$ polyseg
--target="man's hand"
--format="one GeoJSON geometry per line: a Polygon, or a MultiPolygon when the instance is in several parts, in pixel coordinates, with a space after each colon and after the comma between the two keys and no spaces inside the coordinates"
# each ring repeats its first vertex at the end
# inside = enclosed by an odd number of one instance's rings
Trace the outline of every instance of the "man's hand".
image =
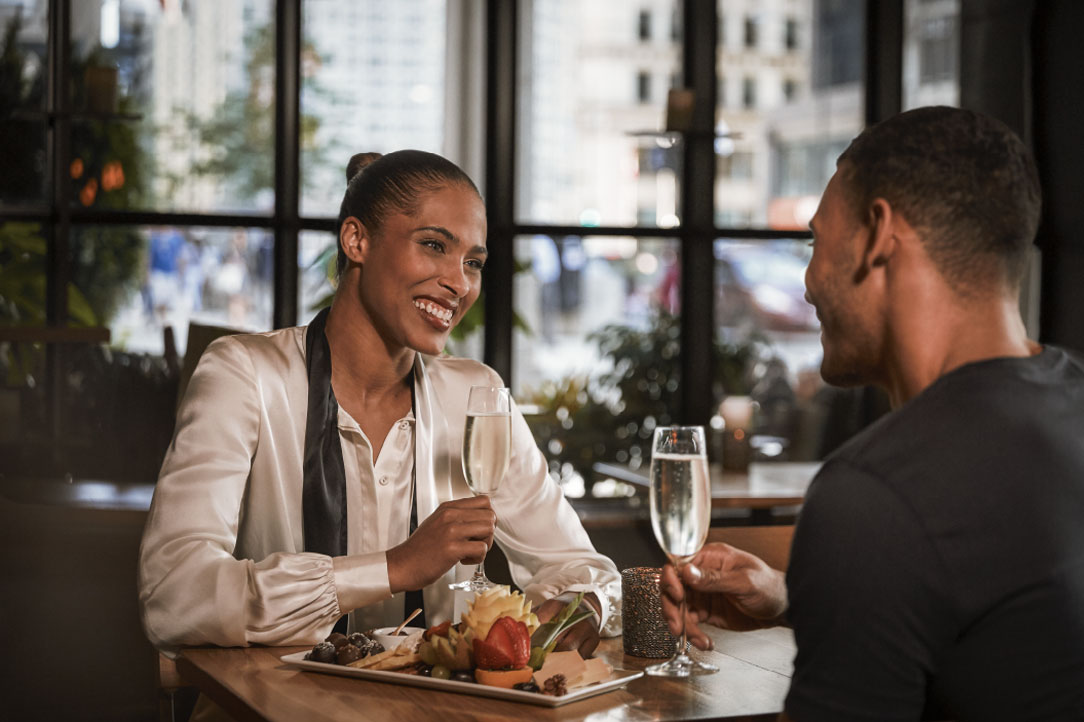
{"type": "MultiPolygon", "coordinates": [[[[599,626],[601,618],[601,605],[595,594],[591,593],[585,595],[580,608],[588,607],[594,610],[596,615],[585,619],[572,626],[559,637],[555,649],[557,651],[578,650],[582,658],[588,658],[593,652],[600,641],[599,626]]],[[[555,617],[568,603],[557,599],[551,599],[541,604],[533,610],[538,618],[540,625],[555,617]]]]}
{"type": "Polygon", "coordinates": [[[414,533],[403,543],[386,551],[391,592],[420,589],[437,580],[457,563],[477,564],[483,561],[493,539],[496,517],[487,496],[477,496],[444,502],[418,526],[414,533]]]}
{"type": "Polygon", "coordinates": [[[784,573],[771,568],[758,557],[722,543],[707,544],[684,566],[682,578],[689,591],[687,596],[672,564],[664,567],[661,580],[663,613],[672,634],[680,634],[680,602],[687,597],[686,630],[689,641],[699,649],[712,649],[712,641],[698,626],[702,621],[731,630],[745,631],[780,625],[787,606],[787,600],[784,573]]]}

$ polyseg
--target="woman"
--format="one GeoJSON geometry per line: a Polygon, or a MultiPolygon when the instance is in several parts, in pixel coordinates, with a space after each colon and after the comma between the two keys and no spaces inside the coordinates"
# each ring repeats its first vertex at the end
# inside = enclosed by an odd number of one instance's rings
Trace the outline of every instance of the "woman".
{"type": "MultiPolygon", "coordinates": [[[[486,250],[486,212],[476,187],[458,167],[436,154],[402,150],[388,155],[366,154],[352,158],[338,224],[340,282],[332,305],[307,326],[219,339],[204,352],[179,409],[174,438],[163,465],[141,546],[139,587],[143,621],[151,641],[162,650],[184,645],[309,644],[324,638],[344,613],[356,630],[399,623],[403,617],[406,593],[422,591],[430,625],[451,618],[456,565],[480,562],[494,536],[506,553],[514,580],[537,605],[543,621],[563,605],[559,595],[584,591],[592,596],[608,632],[618,633],[620,580],[613,563],[596,553],[573,511],[552,479],[521,415],[514,411],[511,466],[497,495],[473,498],[463,478],[460,459],[467,390],[472,385],[502,385],[497,373],[474,361],[439,356],[450,332],[478,297],[486,250]]],[[[584,625],[570,631],[564,645],[590,652],[597,643],[598,627],[584,625]]]]}

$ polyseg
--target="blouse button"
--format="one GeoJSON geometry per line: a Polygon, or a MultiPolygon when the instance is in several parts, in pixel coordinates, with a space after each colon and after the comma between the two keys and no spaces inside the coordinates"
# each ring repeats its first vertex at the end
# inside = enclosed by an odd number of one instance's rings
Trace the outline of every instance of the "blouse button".
{"type": "Polygon", "coordinates": [[[404,421],[400,422],[399,427],[401,431],[407,431],[409,428],[409,422],[404,421]]]}
{"type": "Polygon", "coordinates": [[[379,484],[383,486],[385,486],[388,484],[388,480],[386,476],[384,476],[379,479],[379,484]]]}

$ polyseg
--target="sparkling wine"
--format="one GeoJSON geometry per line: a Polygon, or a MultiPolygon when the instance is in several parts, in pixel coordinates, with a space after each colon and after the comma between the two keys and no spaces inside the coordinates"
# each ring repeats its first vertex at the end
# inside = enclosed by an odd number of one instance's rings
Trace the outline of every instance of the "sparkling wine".
{"type": "Polygon", "coordinates": [[[466,421],[463,452],[463,466],[467,482],[474,494],[483,495],[495,493],[509,466],[510,454],[511,417],[509,413],[481,413],[468,415],[466,421]]]}
{"type": "Polygon", "coordinates": [[[705,541],[710,523],[711,500],[707,461],[702,455],[654,453],[652,459],[650,497],[651,518],[655,535],[662,549],[674,560],[686,559],[699,551],[705,541]]]}

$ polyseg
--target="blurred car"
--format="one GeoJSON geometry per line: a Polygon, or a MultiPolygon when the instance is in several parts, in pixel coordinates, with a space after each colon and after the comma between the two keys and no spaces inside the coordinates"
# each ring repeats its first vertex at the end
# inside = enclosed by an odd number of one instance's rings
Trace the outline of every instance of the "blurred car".
{"type": "Polygon", "coordinates": [[[750,244],[724,241],[715,243],[715,324],[720,327],[741,328],[788,332],[814,331],[820,329],[814,307],[806,302],[804,278],[807,260],[787,250],[774,247],[770,243],[750,244]]]}

